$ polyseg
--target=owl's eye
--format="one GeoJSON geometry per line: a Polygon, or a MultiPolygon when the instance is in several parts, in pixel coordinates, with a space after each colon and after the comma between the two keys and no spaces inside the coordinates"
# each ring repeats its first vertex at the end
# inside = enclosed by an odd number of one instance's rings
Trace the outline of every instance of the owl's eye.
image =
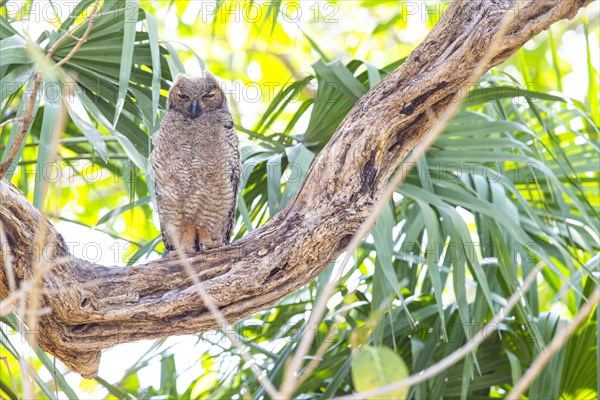
{"type": "Polygon", "coordinates": [[[184,100],[189,98],[189,96],[185,94],[181,93],[179,93],[178,96],[180,99],[184,100]]]}
{"type": "Polygon", "coordinates": [[[202,97],[205,99],[210,99],[214,97],[215,95],[214,93],[210,93],[205,95],[202,97]]]}

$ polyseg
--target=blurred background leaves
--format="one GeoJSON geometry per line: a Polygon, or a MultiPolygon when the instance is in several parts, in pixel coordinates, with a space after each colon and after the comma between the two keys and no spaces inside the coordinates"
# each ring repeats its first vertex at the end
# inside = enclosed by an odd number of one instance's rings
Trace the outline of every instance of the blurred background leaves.
{"type": "MultiPolygon", "coordinates": [[[[22,116],[37,69],[43,75],[42,95],[36,99],[33,122],[10,174],[11,181],[51,217],[79,257],[111,264],[129,264],[158,257],[163,249],[145,173],[153,135],[159,127],[170,82],[177,73],[200,74],[206,67],[221,78],[228,94],[242,143],[243,181],[235,231],[236,239],[266,222],[294,196],[313,160],[359,97],[396,68],[434,25],[444,7],[437,2],[361,1],[348,2],[242,1],[102,1],[88,39],[55,75],[44,55],[65,32],[79,23],[81,27],[59,45],[51,60],[59,63],[77,43],[75,38],[85,30],[94,1],[54,2],[43,0],[0,3],[0,104],[2,122],[22,116]],[[66,86],[72,89],[66,103],[69,118],[60,136],[56,163],[48,166],[53,96],[66,86]],[[42,181],[51,182],[47,195],[42,199],[42,181]]],[[[568,322],[598,283],[599,259],[598,123],[598,4],[571,21],[562,21],[526,44],[517,54],[485,76],[471,91],[459,112],[427,155],[417,164],[354,257],[320,326],[311,355],[325,339],[332,342],[324,360],[297,391],[298,398],[327,398],[361,389],[356,376],[367,376],[372,364],[352,362],[351,337],[394,367],[394,352],[414,374],[460,347],[497,312],[518,288],[523,277],[539,263],[545,265],[536,283],[494,336],[463,362],[407,392],[410,398],[488,398],[504,396],[561,325],[568,322]]],[[[32,359],[35,367],[35,396],[41,398],[131,398],[259,398],[267,396],[233,346],[217,331],[177,342],[170,339],[141,344],[143,351],[135,357],[121,345],[117,364],[107,351],[97,380],[82,380],[40,351],[20,344],[23,327],[16,314],[2,319],[0,392],[11,400],[22,395],[20,358],[32,359]]],[[[335,262],[317,280],[268,309],[233,325],[255,360],[277,387],[281,382],[284,367],[306,327],[308,312],[336,267],[335,262]]],[[[528,391],[528,398],[598,398],[597,315],[591,316],[528,391]]],[[[3,125],[0,139],[3,161],[20,127],[18,123],[3,125]]]]}

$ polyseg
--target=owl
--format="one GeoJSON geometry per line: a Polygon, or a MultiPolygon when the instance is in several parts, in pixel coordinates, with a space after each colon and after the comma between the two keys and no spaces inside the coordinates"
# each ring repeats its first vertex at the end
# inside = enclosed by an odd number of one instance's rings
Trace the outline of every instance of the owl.
{"type": "Polygon", "coordinates": [[[154,179],[157,208],[164,243],[168,252],[180,248],[188,254],[229,243],[234,223],[241,166],[240,162],[239,143],[225,94],[213,74],[206,73],[201,77],[189,78],[183,75],[177,77],[169,92],[166,111],[158,131],[153,137],[154,148],[150,158],[150,171],[154,179]]]}

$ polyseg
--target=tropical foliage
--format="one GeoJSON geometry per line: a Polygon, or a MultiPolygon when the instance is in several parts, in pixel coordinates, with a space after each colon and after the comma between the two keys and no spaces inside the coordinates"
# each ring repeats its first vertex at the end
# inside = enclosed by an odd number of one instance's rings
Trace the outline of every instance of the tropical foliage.
{"type": "MultiPolygon", "coordinates": [[[[417,163],[354,256],[319,327],[307,327],[308,316],[328,280],[338,271],[334,262],[317,280],[273,306],[233,325],[241,341],[277,388],[281,384],[286,366],[306,328],[319,330],[311,354],[328,340],[326,355],[294,395],[303,398],[329,398],[365,388],[377,364],[395,371],[371,377],[380,385],[422,370],[459,348],[499,312],[530,270],[543,266],[536,282],[494,335],[463,361],[406,392],[410,398],[487,398],[505,395],[560,328],[569,322],[599,283],[598,124],[597,25],[590,25],[585,16],[556,25],[478,83],[428,154],[417,163]],[[564,58],[574,51],[565,47],[578,40],[576,60],[564,58]],[[583,76],[582,92],[568,86],[583,76]]],[[[21,7],[0,6],[0,94],[2,122],[23,116],[39,70],[42,95],[34,100],[33,122],[8,174],[13,183],[67,232],[75,224],[101,231],[123,245],[115,262],[131,264],[159,256],[163,249],[146,174],[152,135],[159,127],[169,84],[178,73],[197,72],[206,67],[226,80],[242,144],[244,176],[235,232],[236,239],[265,223],[295,195],[311,163],[360,96],[397,68],[436,20],[435,4],[422,22],[416,14],[408,18],[405,2],[335,2],[298,6],[298,2],[218,2],[208,11],[189,1],[163,2],[104,1],[92,20],[93,0],[84,0],[34,38],[30,22],[44,2],[24,2],[21,7]],[[67,57],[89,24],[93,24],[85,43],[58,69],[51,66],[67,57]],[[56,148],[52,135],[66,114],[56,148]],[[80,27],[61,40],[65,33],[80,23],[80,27]],[[171,34],[181,42],[162,40],[171,34]],[[262,10],[251,18],[245,11],[262,10]]],[[[20,345],[26,330],[16,314],[0,319],[0,392],[9,399],[21,398],[26,362],[33,364],[35,398],[92,398],[202,398],[265,397],[266,393],[232,344],[218,331],[198,335],[191,370],[182,371],[177,362],[189,348],[164,339],[148,345],[143,356],[120,361],[128,364],[120,379],[100,378],[82,381],[39,349],[20,345]]],[[[593,314],[542,372],[528,392],[528,398],[598,398],[598,314],[593,314]]],[[[3,162],[15,141],[22,121],[2,126],[3,162]]],[[[597,16],[592,6],[585,15],[597,16]]]]}

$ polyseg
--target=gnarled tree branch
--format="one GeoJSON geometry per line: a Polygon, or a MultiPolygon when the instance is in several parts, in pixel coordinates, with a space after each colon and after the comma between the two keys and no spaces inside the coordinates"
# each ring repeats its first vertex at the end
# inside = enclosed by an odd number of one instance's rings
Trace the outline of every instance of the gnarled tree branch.
{"type": "MultiPolygon", "coordinates": [[[[515,5],[513,0],[456,0],[446,11],[438,24],[401,67],[360,99],[314,162],[297,196],[269,222],[230,246],[209,251],[189,259],[204,288],[229,320],[236,320],[266,307],[311,281],[335,258],[365,219],[393,172],[436,122],[430,115],[441,115],[450,105],[457,91],[466,90],[472,82],[467,82],[488,47],[506,11],[515,8],[519,10],[502,43],[494,49],[486,70],[504,61],[528,40],[560,19],[572,17],[592,0],[533,0],[515,5]]],[[[101,350],[117,344],[136,340],[195,333],[216,328],[216,322],[203,303],[178,259],[165,259],[131,267],[113,268],[90,263],[70,256],[58,233],[10,183],[4,180],[0,184],[0,217],[8,242],[1,250],[10,254],[15,277],[21,282],[33,276],[36,252],[31,243],[41,222],[50,233],[46,245],[53,250],[45,255],[59,260],[43,279],[42,306],[53,310],[41,318],[35,330],[41,347],[84,376],[96,376],[101,350]]],[[[6,254],[2,254],[0,273],[0,299],[10,294],[5,269],[6,254]]]]}

